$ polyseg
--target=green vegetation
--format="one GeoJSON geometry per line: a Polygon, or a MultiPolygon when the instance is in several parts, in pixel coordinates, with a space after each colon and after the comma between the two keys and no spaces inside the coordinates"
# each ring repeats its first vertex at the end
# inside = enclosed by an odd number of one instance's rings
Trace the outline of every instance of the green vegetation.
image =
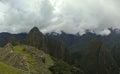
{"type": "Polygon", "coordinates": [[[25,51],[24,47],[20,46],[14,46],[14,53],[24,56],[25,59],[31,63],[34,63],[35,61],[35,59],[31,57],[29,53],[25,52],[25,51]]]}
{"type": "Polygon", "coordinates": [[[35,62],[35,60],[29,53],[25,52],[25,51],[24,47],[20,46],[14,46],[14,53],[21,55],[26,59],[28,63],[27,62],[28,71],[31,72],[36,72],[33,66],[33,65],[35,62]]]}
{"type": "Polygon", "coordinates": [[[46,68],[50,68],[54,63],[54,62],[50,56],[51,55],[46,54],[45,57],[45,66],[46,68]]]}
{"type": "Polygon", "coordinates": [[[27,72],[20,70],[11,66],[5,64],[1,62],[0,63],[0,74],[29,74],[27,72]]]}
{"type": "Polygon", "coordinates": [[[70,66],[70,65],[66,63],[61,60],[56,60],[55,64],[54,65],[50,67],[50,69],[53,73],[54,74],[84,74],[83,71],[78,68],[74,67],[75,66],[70,66]]]}
{"type": "Polygon", "coordinates": [[[46,54],[43,52],[35,48],[28,46],[24,46],[20,45],[22,46],[18,45],[20,46],[15,46],[13,47],[14,51],[15,54],[23,56],[27,62],[27,68],[29,73],[36,74],[52,74],[49,70],[50,66],[54,63],[50,56],[51,55],[46,54]]]}
{"type": "Polygon", "coordinates": [[[110,53],[108,48],[107,47],[102,41],[97,39],[97,40],[92,41],[88,47],[86,48],[86,52],[82,60],[81,65],[82,66],[84,71],[85,71],[86,74],[118,74],[119,72],[119,68],[117,64],[111,55],[111,53],[110,53]]]}

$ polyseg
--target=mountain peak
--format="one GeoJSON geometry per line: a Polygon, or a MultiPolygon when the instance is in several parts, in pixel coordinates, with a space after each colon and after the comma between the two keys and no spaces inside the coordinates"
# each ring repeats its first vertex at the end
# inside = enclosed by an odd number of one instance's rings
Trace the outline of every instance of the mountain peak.
{"type": "Polygon", "coordinates": [[[30,31],[28,35],[33,36],[38,36],[43,37],[42,31],[41,33],[38,27],[33,27],[30,31]]]}
{"type": "Polygon", "coordinates": [[[40,32],[38,27],[34,27],[29,31],[32,32],[40,32]]]}
{"type": "Polygon", "coordinates": [[[27,41],[26,41],[28,45],[30,45],[38,48],[42,50],[46,50],[45,36],[42,34],[42,31],[41,33],[37,27],[33,27],[30,31],[28,35],[27,36],[27,41]]]}

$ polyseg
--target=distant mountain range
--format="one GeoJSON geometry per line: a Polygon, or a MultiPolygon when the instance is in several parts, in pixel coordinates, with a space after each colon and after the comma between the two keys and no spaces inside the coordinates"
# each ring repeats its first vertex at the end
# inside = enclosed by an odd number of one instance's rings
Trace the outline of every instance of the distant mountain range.
{"type": "Polygon", "coordinates": [[[84,34],[83,35],[79,35],[79,33],[75,34],[69,34],[62,31],[61,30],[61,34],[54,32],[43,34],[42,31],[41,33],[37,27],[35,27],[31,29],[29,33],[12,34],[8,33],[0,33],[0,46],[2,47],[0,51],[1,59],[0,57],[1,62],[21,70],[31,74],[42,74],[42,72],[44,73],[45,74],[77,74],[119,74],[120,72],[119,68],[120,66],[120,30],[118,29],[114,29],[110,28],[108,29],[112,32],[109,35],[105,36],[92,33],[88,31],[84,34]],[[49,67],[42,68],[45,66],[45,61],[51,63],[48,63],[49,67]],[[41,68],[39,65],[40,65],[39,61],[43,61],[42,62],[43,67],[41,68]],[[17,56],[19,59],[14,60],[17,56]],[[49,61],[44,60],[48,57],[48,60],[49,61]],[[28,68],[31,66],[34,66],[30,69],[28,68]],[[29,67],[25,64],[30,64],[29,67]],[[22,63],[24,64],[21,64],[21,60],[23,60],[22,63]],[[37,64],[37,68],[35,65],[33,64],[37,64]],[[39,55],[40,54],[46,54],[44,55],[39,55]],[[49,53],[49,58],[48,56],[46,57],[49,53]],[[44,72],[40,70],[43,70],[44,68],[44,72]],[[10,43],[12,44],[7,44],[10,43]],[[9,54],[4,54],[7,53],[9,54]],[[42,56],[42,60],[41,57],[41,56],[42,56]],[[39,70],[41,71],[40,73],[39,70]]]}

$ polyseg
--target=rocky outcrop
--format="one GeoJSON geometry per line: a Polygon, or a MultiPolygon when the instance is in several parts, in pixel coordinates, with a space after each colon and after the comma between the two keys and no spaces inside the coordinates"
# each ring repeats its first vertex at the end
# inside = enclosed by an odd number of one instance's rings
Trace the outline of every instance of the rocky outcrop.
{"type": "Polygon", "coordinates": [[[53,66],[53,61],[49,55],[44,53],[43,51],[31,46],[25,45],[12,46],[11,42],[10,44],[9,42],[5,47],[1,48],[0,49],[0,61],[4,62],[6,64],[14,67],[21,70],[29,73],[30,74],[51,74],[51,71],[49,71],[49,68],[52,64],[53,66]]]}
{"type": "Polygon", "coordinates": [[[12,44],[8,43],[5,47],[0,49],[0,60],[8,64],[18,68],[20,69],[27,70],[27,63],[26,59],[22,56],[14,53],[14,50],[12,44]]]}

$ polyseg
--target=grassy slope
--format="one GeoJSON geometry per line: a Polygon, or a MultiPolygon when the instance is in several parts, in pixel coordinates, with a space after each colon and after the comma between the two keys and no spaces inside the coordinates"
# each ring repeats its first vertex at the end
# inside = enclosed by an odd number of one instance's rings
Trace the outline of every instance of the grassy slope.
{"type": "MultiPolygon", "coordinates": [[[[32,57],[31,56],[29,53],[25,52],[23,47],[21,46],[14,46],[14,53],[24,56],[24,59],[25,57],[28,62],[29,60],[28,66],[29,72],[31,72],[36,73],[35,68],[39,67],[39,66],[36,62],[35,63],[36,59],[32,57]]],[[[48,69],[54,62],[53,61],[49,55],[47,54],[44,55],[45,59],[45,64],[42,64],[40,69],[41,71],[41,73],[47,74],[51,74],[51,73],[48,69]]]]}
{"type": "Polygon", "coordinates": [[[15,68],[11,66],[5,64],[1,62],[0,63],[0,74],[28,74],[26,73],[21,70],[15,68]]]}
{"type": "Polygon", "coordinates": [[[35,59],[30,56],[30,54],[29,54],[25,52],[24,53],[24,48],[21,46],[14,46],[14,52],[20,55],[24,56],[24,58],[26,58],[30,63],[34,63],[35,59]]]}
{"type": "Polygon", "coordinates": [[[52,65],[54,64],[54,62],[50,56],[51,55],[46,54],[45,57],[46,62],[45,63],[45,67],[48,68],[52,65]]]}
{"type": "Polygon", "coordinates": [[[30,64],[33,64],[35,61],[35,59],[31,57],[28,53],[24,52],[24,48],[21,46],[14,46],[14,53],[24,56],[24,57],[29,63],[28,62],[27,66],[29,70],[30,73],[30,71],[35,72],[35,71],[32,65],[30,64]]]}

